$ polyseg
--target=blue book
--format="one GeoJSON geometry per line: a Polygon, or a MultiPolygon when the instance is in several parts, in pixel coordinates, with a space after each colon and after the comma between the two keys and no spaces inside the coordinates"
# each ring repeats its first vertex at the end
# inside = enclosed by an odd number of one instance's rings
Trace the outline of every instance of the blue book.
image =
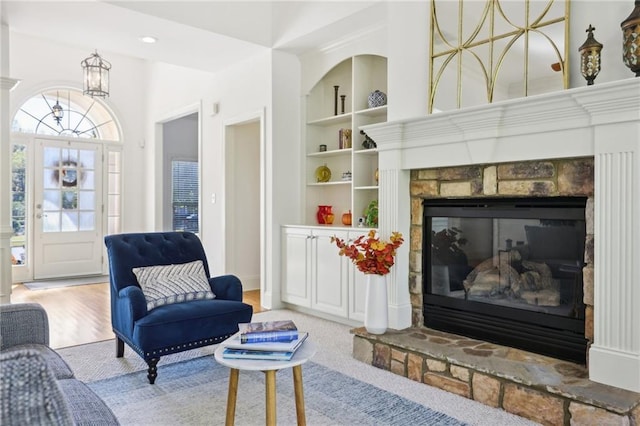
{"type": "Polygon", "coordinates": [[[280,320],[278,321],[259,322],[239,324],[240,336],[240,342],[245,343],[274,342],[290,342],[298,339],[298,330],[292,320],[280,320]]]}
{"type": "Polygon", "coordinates": [[[262,351],[238,349],[228,348],[228,347],[223,350],[223,358],[232,359],[249,359],[262,360],[285,361],[290,361],[294,354],[293,350],[289,352],[275,351],[262,351]]]}
{"type": "Polygon", "coordinates": [[[299,332],[299,338],[290,342],[270,342],[248,343],[242,343],[240,337],[240,333],[237,333],[228,339],[221,343],[222,346],[234,349],[266,351],[289,352],[295,352],[308,337],[308,332],[299,332]]]}

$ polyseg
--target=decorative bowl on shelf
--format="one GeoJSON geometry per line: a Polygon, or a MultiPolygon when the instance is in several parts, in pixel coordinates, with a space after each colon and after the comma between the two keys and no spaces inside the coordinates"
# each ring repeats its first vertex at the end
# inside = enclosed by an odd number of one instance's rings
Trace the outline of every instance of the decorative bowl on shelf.
{"type": "Polygon", "coordinates": [[[316,169],[315,174],[316,178],[319,183],[329,182],[331,178],[331,172],[329,168],[326,165],[320,166],[316,169]]]}

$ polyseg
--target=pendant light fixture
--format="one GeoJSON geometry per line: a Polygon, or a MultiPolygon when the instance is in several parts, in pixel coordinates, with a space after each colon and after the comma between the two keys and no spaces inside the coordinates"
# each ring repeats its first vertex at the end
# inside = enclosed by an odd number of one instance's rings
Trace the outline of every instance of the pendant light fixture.
{"type": "Polygon", "coordinates": [[[57,93],[56,102],[56,104],[52,107],[51,108],[53,117],[58,125],[59,125],[64,115],[63,109],[61,105],[59,103],[59,93],[57,93]]]}
{"type": "Polygon", "coordinates": [[[83,94],[92,96],[105,97],[109,96],[109,71],[111,67],[111,64],[99,55],[96,49],[95,53],[81,62],[84,76],[84,87],[83,94]]]}

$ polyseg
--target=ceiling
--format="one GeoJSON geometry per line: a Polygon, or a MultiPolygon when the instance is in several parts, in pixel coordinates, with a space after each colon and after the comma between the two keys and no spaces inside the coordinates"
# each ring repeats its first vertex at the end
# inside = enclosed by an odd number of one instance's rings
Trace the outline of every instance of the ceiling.
{"type": "Polygon", "coordinates": [[[379,26],[385,17],[384,0],[324,1],[309,0],[287,1],[233,1],[211,0],[188,1],[182,0],[164,1],[102,1],[94,0],[54,1],[1,0],[1,20],[8,25],[11,32],[52,39],[64,44],[114,53],[214,72],[271,48],[275,48],[297,54],[335,42],[336,34],[348,34],[363,31],[370,27],[379,26]],[[138,39],[143,36],[152,36],[158,39],[157,43],[147,45],[138,39]]]}

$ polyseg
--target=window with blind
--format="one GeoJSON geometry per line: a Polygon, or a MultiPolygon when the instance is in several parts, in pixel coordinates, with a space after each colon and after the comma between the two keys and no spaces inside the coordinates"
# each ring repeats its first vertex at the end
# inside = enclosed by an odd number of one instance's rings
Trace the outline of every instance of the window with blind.
{"type": "Polygon", "coordinates": [[[199,232],[198,210],[199,199],[198,192],[198,161],[173,160],[172,163],[172,211],[173,217],[172,222],[174,231],[187,231],[197,233],[199,232]]]}

